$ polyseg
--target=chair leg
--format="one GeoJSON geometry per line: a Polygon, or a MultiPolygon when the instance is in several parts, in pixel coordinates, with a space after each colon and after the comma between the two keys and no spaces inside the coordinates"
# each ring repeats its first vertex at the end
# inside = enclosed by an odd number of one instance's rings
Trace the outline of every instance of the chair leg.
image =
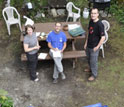
{"type": "Polygon", "coordinates": [[[76,22],[75,19],[76,18],[73,18],[73,22],[76,22]]]}
{"type": "Polygon", "coordinates": [[[19,23],[19,27],[21,32],[22,32],[21,23],[19,23]]]}
{"type": "Polygon", "coordinates": [[[105,58],[104,53],[104,48],[102,48],[102,54],[103,58],[105,58]]]}
{"type": "Polygon", "coordinates": [[[68,21],[69,17],[67,17],[66,22],[68,21]]]}
{"type": "Polygon", "coordinates": [[[11,35],[10,29],[10,25],[7,24],[7,26],[8,34],[11,35]]]}

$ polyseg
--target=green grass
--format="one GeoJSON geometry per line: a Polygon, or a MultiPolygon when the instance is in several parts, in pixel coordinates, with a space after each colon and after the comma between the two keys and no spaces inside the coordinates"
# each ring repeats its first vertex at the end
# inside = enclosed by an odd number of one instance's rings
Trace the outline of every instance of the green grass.
{"type": "MultiPolygon", "coordinates": [[[[89,104],[93,104],[98,102],[102,102],[102,103],[107,105],[110,107],[122,107],[124,106],[123,102],[124,84],[124,71],[123,73],[124,67],[124,35],[122,31],[121,30],[121,25],[113,18],[109,18],[105,20],[108,20],[110,23],[110,30],[108,31],[109,39],[107,43],[106,42],[105,53],[105,58],[103,59],[100,51],[99,63],[98,61],[99,72],[97,80],[94,82],[90,83],[88,82],[84,84],[89,88],[89,91],[86,97],[87,100],[84,102],[88,105],[89,104]]],[[[85,30],[87,30],[88,22],[90,21],[87,19],[83,19],[82,17],[81,21],[83,26],[85,30]]],[[[82,78],[81,76],[80,78],[82,78]]]]}

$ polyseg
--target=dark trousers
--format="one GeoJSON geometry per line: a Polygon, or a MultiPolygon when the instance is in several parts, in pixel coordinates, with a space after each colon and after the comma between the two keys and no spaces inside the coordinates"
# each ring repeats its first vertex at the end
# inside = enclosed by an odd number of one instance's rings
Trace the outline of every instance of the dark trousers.
{"type": "Polygon", "coordinates": [[[98,61],[99,49],[98,50],[94,52],[93,49],[87,47],[86,52],[87,57],[88,59],[88,63],[93,76],[96,77],[97,77],[98,69],[98,64],[97,63],[98,61]]]}
{"type": "Polygon", "coordinates": [[[36,70],[38,59],[37,53],[35,54],[30,54],[26,53],[28,61],[28,67],[30,75],[31,80],[35,80],[37,78],[36,74],[36,70]]]}

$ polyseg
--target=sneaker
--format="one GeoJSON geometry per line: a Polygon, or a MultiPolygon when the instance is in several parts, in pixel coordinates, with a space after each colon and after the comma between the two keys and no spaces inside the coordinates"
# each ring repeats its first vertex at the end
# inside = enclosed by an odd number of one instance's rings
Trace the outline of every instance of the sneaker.
{"type": "Polygon", "coordinates": [[[36,82],[40,80],[38,79],[37,77],[34,81],[36,82]]]}
{"type": "Polygon", "coordinates": [[[65,74],[62,72],[61,75],[62,80],[65,80],[66,78],[65,74]]]}
{"type": "Polygon", "coordinates": [[[90,82],[95,80],[96,78],[94,76],[90,76],[88,79],[89,82],[90,80],[90,82]]]}
{"type": "Polygon", "coordinates": [[[36,76],[40,75],[39,74],[39,72],[36,72],[36,76]]]}
{"type": "Polygon", "coordinates": [[[54,84],[58,83],[58,81],[59,80],[55,79],[53,81],[54,84]]]}

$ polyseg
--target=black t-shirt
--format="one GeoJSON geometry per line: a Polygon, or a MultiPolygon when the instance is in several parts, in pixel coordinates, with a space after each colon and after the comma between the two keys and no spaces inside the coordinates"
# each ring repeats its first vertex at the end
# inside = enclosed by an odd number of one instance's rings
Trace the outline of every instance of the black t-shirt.
{"type": "Polygon", "coordinates": [[[89,33],[88,38],[88,43],[87,44],[88,48],[92,48],[92,49],[97,46],[101,38],[101,36],[105,36],[104,30],[104,26],[100,20],[96,21],[98,22],[93,22],[93,20],[90,20],[88,29],[89,33]]]}

